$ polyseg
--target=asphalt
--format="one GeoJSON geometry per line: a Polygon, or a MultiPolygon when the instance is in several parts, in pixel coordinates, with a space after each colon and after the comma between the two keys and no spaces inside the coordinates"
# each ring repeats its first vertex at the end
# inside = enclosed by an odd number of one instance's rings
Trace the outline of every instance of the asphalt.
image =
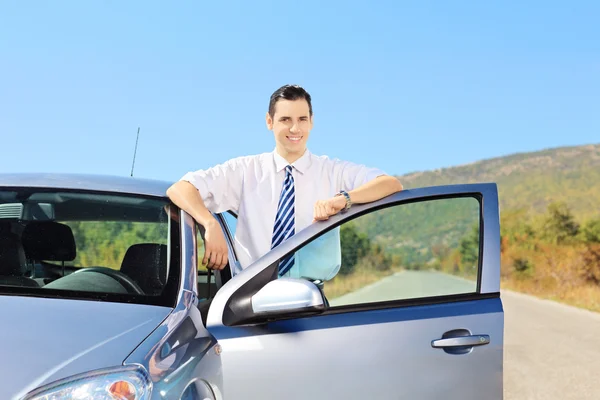
{"type": "Polygon", "coordinates": [[[521,294],[505,291],[501,295],[505,312],[504,385],[505,400],[541,400],[600,399],[600,314],[521,294]]]}

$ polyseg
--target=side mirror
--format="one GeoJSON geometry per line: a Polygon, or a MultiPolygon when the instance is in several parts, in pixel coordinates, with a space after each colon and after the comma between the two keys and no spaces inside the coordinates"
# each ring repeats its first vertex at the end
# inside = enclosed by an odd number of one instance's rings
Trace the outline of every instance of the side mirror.
{"type": "Polygon", "coordinates": [[[267,281],[260,289],[252,290],[251,285],[249,292],[239,291],[234,293],[227,302],[223,314],[223,323],[228,326],[263,323],[279,319],[295,318],[307,315],[313,315],[323,312],[327,307],[324,296],[316,284],[306,279],[286,278],[281,278],[267,281]]]}
{"type": "Polygon", "coordinates": [[[279,278],[268,283],[262,288],[251,298],[252,310],[254,313],[266,317],[275,316],[282,314],[286,316],[299,314],[320,312],[325,309],[325,301],[322,293],[318,287],[313,283],[305,279],[283,278],[279,278]]]}

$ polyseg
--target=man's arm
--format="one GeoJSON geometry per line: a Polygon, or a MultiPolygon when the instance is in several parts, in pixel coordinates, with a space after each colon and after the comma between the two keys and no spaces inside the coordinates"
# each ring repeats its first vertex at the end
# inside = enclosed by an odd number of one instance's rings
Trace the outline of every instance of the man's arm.
{"type": "Polygon", "coordinates": [[[221,227],[215,218],[205,205],[200,193],[195,186],[186,181],[178,181],[168,188],[167,195],[173,203],[188,213],[201,225],[205,228],[205,252],[202,264],[208,264],[208,268],[222,270],[227,263],[228,257],[228,250],[225,238],[221,227]]]}
{"type": "MultiPolygon", "coordinates": [[[[403,186],[397,178],[387,175],[382,175],[370,181],[365,184],[354,189],[348,192],[352,203],[357,204],[367,203],[375,201],[397,192],[403,190],[403,186]]],[[[344,205],[345,207],[345,200],[344,205]]]]}
{"type": "MultiPolygon", "coordinates": [[[[387,175],[382,175],[348,192],[350,199],[353,204],[359,204],[372,202],[403,190],[403,186],[397,178],[387,175]]],[[[314,220],[326,220],[331,216],[336,214],[342,210],[346,205],[346,200],[344,196],[336,196],[329,199],[319,201],[315,204],[314,211],[314,220]]]]}

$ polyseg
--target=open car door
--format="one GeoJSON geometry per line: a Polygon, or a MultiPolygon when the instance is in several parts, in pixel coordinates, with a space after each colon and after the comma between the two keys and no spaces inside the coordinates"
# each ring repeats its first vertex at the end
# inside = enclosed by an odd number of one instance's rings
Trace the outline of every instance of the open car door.
{"type": "Polygon", "coordinates": [[[222,394],[226,400],[251,399],[461,399],[501,399],[503,395],[503,311],[500,295],[500,232],[497,188],[495,184],[470,184],[406,190],[373,203],[353,206],[349,211],[312,225],[270,252],[227,282],[214,296],[208,312],[206,327],[219,343],[222,374],[222,394]],[[278,262],[290,254],[295,254],[298,268],[292,277],[278,278],[278,262]],[[329,265],[336,256],[341,251],[341,265],[329,265]],[[329,240],[335,232],[338,237],[339,247],[329,240]]]}

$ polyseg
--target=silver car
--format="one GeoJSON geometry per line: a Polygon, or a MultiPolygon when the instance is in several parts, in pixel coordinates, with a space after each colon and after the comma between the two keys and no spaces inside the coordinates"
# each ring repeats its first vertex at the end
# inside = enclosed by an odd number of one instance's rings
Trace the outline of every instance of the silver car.
{"type": "Polygon", "coordinates": [[[216,215],[229,241],[229,263],[223,271],[208,271],[203,264],[203,229],[186,213],[174,206],[164,194],[171,183],[122,177],[32,174],[1,174],[0,179],[0,376],[0,399],[31,400],[70,399],[241,399],[501,399],[503,395],[503,310],[500,294],[500,237],[498,195],[495,183],[432,187],[406,190],[371,204],[358,205],[328,220],[315,223],[241,271],[235,253],[236,210],[216,215]],[[278,262],[293,252],[299,265],[292,276],[277,277],[278,262]]]}

